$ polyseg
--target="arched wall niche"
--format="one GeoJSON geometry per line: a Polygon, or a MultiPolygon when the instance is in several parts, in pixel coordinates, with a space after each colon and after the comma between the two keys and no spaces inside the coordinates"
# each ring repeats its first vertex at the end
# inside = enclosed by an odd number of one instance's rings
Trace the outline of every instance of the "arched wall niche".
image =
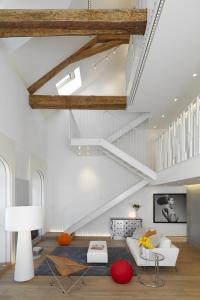
{"type": "Polygon", "coordinates": [[[43,211],[43,218],[44,222],[43,223],[43,227],[39,232],[40,237],[41,235],[45,234],[46,230],[45,213],[45,205],[46,185],[46,176],[47,170],[45,162],[34,156],[31,156],[30,163],[30,198],[30,205],[37,206],[41,206],[43,211]]]}

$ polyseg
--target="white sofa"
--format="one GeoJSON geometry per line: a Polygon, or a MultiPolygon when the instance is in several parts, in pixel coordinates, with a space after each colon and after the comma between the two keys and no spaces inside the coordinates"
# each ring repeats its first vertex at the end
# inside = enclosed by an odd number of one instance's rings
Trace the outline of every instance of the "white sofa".
{"type": "MultiPolygon", "coordinates": [[[[165,259],[159,262],[159,265],[162,266],[175,267],[179,252],[179,248],[178,248],[172,244],[170,240],[163,236],[161,246],[158,247],[153,249],[154,252],[163,254],[165,258],[165,259]]],[[[140,255],[141,250],[139,246],[138,240],[128,237],[126,240],[129,249],[138,267],[139,266],[155,266],[155,263],[152,261],[147,261],[141,258],[140,255]]]]}

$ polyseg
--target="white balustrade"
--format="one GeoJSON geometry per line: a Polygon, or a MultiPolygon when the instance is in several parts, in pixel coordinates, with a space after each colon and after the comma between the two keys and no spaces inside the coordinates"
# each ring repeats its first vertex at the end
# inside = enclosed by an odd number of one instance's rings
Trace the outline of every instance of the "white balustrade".
{"type": "Polygon", "coordinates": [[[155,145],[155,169],[158,171],[174,166],[176,164],[196,156],[200,154],[200,100],[198,97],[195,101],[190,104],[186,110],[182,112],[176,120],[170,125],[168,129],[163,132],[156,140],[155,145]]]}

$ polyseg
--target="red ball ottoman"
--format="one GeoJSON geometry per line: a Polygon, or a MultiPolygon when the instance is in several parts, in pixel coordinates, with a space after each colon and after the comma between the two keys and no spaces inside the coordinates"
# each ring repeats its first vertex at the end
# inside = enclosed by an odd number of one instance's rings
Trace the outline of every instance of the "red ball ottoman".
{"type": "Polygon", "coordinates": [[[133,269],[131,265],[125,260],[120,259],[122,260],[117,260],[116,262],[112,264],[110,271],[111,275],[113,280],[119,284],[127,284],[132,279],[133,275],[133,269]]]}

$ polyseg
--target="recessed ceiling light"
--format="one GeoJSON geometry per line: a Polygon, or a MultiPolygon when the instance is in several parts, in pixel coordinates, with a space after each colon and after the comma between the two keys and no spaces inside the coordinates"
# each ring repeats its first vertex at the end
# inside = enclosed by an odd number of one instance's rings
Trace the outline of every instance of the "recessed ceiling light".
{"type": "Polygon", "coordinates": [[[198,76],[197,73],[193,73],[192,77],[193,75],[193,78],[196,78],[198,76]]]}
{"type": "Polygon", "coordinates": [[[81,146],[79,146],[78,149],[81,150],[81,146]]]}
{"type": "Polygon", "coordinates": [[[153,126],[153,129],[156,129],[157,127],[158,126],[153,126]]]}
{"type": "Polygon", "coordinates": [[[178,102],[178,98],[176,98],[175,97],[174,102],[178,102]]]}
{"type": "Polygon", "coordinates": [[[165,118],[165,115],[163,114],[160,116],[163,118],[165,118]]]}

